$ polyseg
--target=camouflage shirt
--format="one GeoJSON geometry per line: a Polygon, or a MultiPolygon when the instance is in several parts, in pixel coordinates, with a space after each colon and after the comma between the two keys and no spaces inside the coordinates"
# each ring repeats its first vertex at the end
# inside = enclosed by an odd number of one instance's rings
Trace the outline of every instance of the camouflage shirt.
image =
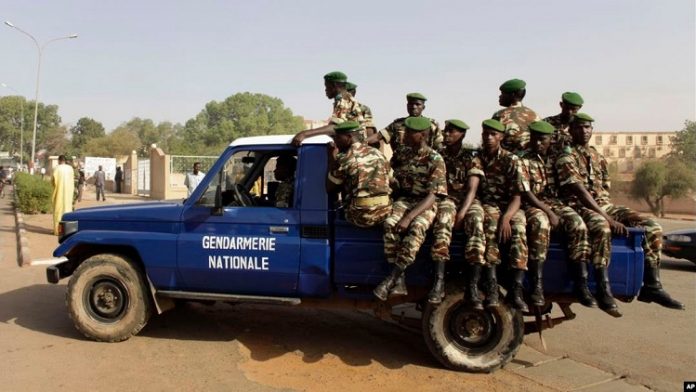
{"type": "Polygon", "coordinates": [[[481,179],[478,189],[477,195],[479,200],[485,204],[496,205],[502,209],[508,205],[512,196],[524,192],[523,180],[521,174],[521,170],[517,167],[520,163],[518,157],[505,149],[500,148],[493,158],[489,160],[485,153],[481,152],[474,159],[474,167],[469,171],[469,175],[474,175],[478,173],[477,167],[482,167],[485,174],[481,179]]]}
{"type": "Polygon", "coordinates": [[[330,119],[330,123],[335,124],[339,124],[348,121],[357,121],[363,128],[360,132],[362,140],[365,140],[366,134],[364,127],[366,127],[366,120],[363,111],[363,105],[358,102],[350,93],[346,92],[339,94],[334,98],[333,111],[330,119]]]}
{"type": "MultiPolygon", "coordinates": [[[[523,181],[524,192],[531,191],[539,200],[550,206],[561,203],[558,202],[558,195],[555,176],[554,163],[550,157],[543,157],[530,150],[526,150],[521,159],[519,167],[523,181]]],[[[526,202],[524,208],[530,207],[526,202]]]]}
{"type": "Polygon", "coordinates": [[[406,163],[398,167],[394,168],[394,178],[398,184],[400,196],[415,198],[422,198],[426,196],[431,192],[440,196],[447,196],[447,190],[446,167],[442,156],[428,146],[425,146],[419,150],[415,151],[405,146],[401,151],[402,154],[408,152],[408,158],[401,160],[406,163]]]}
{"type": "MultiPolygon", "coordinates": [[[[401,155],[399,149],[406,148],[403,144],[403,139],[405,132],[405,123],[406,116],[395,120],[385,128],[379,131],[379,133],[385,141],[385,142],[390,144],[393,154],[392,163],[392,167],[397,167],[403,163],[394,157],[401,155]]],[[[437,151],[442,144],[443,137],[438,124],[435,120],[431,119],[431,127],[427,144],[433,149],[437,151]]]]}
{"type": "Polygon", "coordinates": [[[558,158],[562,154],[565,147],[572,145],[572,138],[568,130],[569,124],[562,121],[561,114],[548,117],[543,120],[554,126],[555,130],[552,139],[551,149],[549,153],[551,157],[558,158]]]}
{"type": "Polygon", "coordinates": [[[363,111],[364,122],[363,126],[366,128],[375,128],[373,120],[373,115],[370,108],[368,106],[361,103],[360,105],[361,109],[362,113],[363,111]]]}
{"type": "Polygon", "coordinates": [[[362,143],[353,143],[347,152],[338,156],[338,168],[331,171],[328,175],[328,180],[337,185],[343,185],[345,193],[348,199],[359,197],[370,197],[390,194],[391,190],[389,182],[389,172],[390,168],[389,163],[385,156],[378,150],[362,143]]]}
{"type": "MultiPolygon", "coordinates": [[[[611,202],[609,193],[610,185],[607,163],[603,156],[592,146],[573,146],[566,149],[563,155],[556,161],[555,165],[558,176],[558,182],[561,187],[571,184],[578,183],[584,186],[594,199],[600,206],[611,202]]],[[[582,204],[578,198],[570,192],[561,188],[561,196],[564,201],[572,206],[578,206],[582,204]]]]}
{"type": "Polygon", "coordinates": [[[500,110],[493,114],[492,118],[500,121],[505,127],[505,136],[501,144],[501,147],[516,154],[523,152],[526,148],[530,138],[528,128],[529,124],[540,119],[534,111],[518,102],[515,104],[500,110]]]}
{"type": "Polygon", "coordinates": [[[294,187],[295,179],[291,178],[286,181],[279,182],[275,195],[275,206],[279,208],[287,208],[292,207],[293,199],[294,187]]]}
{"type": "MultiPolygon", "coordinates": [[[[470,169],[474,167],[474,159],[476,151],[468,149],[463,146],[455,153],[450,153],[444,144],[438,152],[445,161],[447,178],[447,191],[448,197],[459,203],[463,201],[467,192],[467,180],[470,169]]],[[[478,168],[482,171],[482,167],[478,168]]]]}

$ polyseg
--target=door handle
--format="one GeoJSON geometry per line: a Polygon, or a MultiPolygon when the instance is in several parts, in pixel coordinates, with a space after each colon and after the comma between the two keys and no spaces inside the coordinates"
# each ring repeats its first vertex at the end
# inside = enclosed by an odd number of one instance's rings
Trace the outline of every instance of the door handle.
{"type": "Polygon", "coordinates": [[[269,229],[271,234],[286,234],[289,232],[289,228],[286,226],[270,226],[270,228],[269,229]]]}

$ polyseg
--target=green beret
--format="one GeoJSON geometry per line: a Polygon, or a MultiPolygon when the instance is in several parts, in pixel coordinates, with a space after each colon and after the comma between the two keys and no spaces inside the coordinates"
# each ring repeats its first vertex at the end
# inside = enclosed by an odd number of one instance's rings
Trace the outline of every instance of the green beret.
{"type": "Polygon", "coordinates": [[[566,92],[562,94],[562,101],[565,103],[577,106],[582,106],[584,102],[583,98],[577,93],[575,92],[566,92]]]}
{"type": "Polygon", "coordinates": [[[346,90],[355,90],[357,87],[357,85],[351,82],[346,82],[346,90]]]}
{"type": "Polygon", "coordinates": [[[324,81],[335,82],[340,82],[344,83],[347,82],[347,75],[344,73],[339,71],[335,71],[334,72],[326,73],[328,74],[324,75],[324,81]]]}
{"type": "Polygon", "coordinates": [[[464,121],[457,119],[451,119],[445,121],[445,126],[450,125],[455,128],[457,128],[460,130],[465,131],[469,129],[470,128],[464,121]]]}
{"type": "Polygon", "coordinates": [[[545,121],[534,121],[528,126],[528,130],[543,134],[553,134],[555,130],[554,126],[549,123],[545,121]]]}
{"type": "Polygon", "coordinates": [[[354,132],[359,130],[361,127],[359,123],[354,121],[346,121],[344,122],[339,124],[334,127],[334,130],[336,134],[346,134],[354,132]]]}
{"type": "Polygon", "coordinates": [[[482,122],[482,127],[491,129],[499,132],[503,132],[505,131],[505,127],[500,121],[493,119],[487,119],[482,122]]]}
{"type": "Polygon", "coordinates": [[[526,82],[522,80],[518,79],[512,79],[503,83],[499,88],[501,92],[508,93],[513,93],[523,89],[526,87],[526,82]]]}
{"type": "Polygon", "coordinates": [[[585,113],[579,113],[575,114],[571,122],[583,121],[594,122],[595,120],[589,115],[585,113]]]}
{"type": "Polygon", "coordinates": [[[424,117],[420,116],[421,117],[410,117],[406,118],[404,123],[408,131],[414,131],[418,132],[428,130],[431,128],[431,122],[429,118],[424,117]]]}
{"type": "Polygon", "coordinates": [[[427,101],[427,98],[423,95],[419,93],[416,92],[412,93],[406,94],[407,100],[418,100],[427,101]]]}

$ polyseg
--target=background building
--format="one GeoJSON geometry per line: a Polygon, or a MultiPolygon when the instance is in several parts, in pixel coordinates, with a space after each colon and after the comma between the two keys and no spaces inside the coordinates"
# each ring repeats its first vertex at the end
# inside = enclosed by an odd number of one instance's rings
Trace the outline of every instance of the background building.
{"type": "Polygon", "coordinates": [[[663,132],[659,131],[645,132],[605,132],[594,132],[590,145],[594,146],[607,160],[610,165],[615,164],[618,173],[622,180],[632,180],[634,171],[646,160],[658,159],[663,157],[671,152],[671,143],[677,132],[663,132]]]}

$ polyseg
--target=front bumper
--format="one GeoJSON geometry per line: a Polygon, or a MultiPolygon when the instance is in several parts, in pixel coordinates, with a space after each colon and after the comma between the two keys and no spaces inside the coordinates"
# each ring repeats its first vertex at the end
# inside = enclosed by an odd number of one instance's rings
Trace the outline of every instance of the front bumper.
{"type": "Polygon", "coordinates": [[[60,263],[49,266],[46,270],[46,277],[48,282],[53,284],[57,284],[61,279],[70,276],[74,272],[75,266],[71,260],[67,260],[60,263]]]}

